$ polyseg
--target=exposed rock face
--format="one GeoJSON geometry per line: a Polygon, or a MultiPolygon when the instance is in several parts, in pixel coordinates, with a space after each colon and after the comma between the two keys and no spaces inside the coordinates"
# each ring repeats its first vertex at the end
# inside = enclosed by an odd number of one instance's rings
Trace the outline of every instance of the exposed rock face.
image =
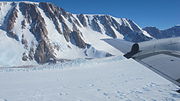
{"type": "Polygon", "coordinates": [[[23,59],[23,61],[27,61],[28,59],[28,57],[26,53],[23,53],[22,61],[23,59]]]}
{"type": "Polygon", "coordinates": [[[105,30],[105,35],[106,33],[109,37],[110,36],[114,38],[118,38],[117,37],[111,26],[112,26],[112,21],[111,23],[112,20],[110,16],[106,15],[104,16],[95,16],[95,18],[99,19],[100,22],[103,26],[105,30]]]}
{"type": "Polygon", "coordinates": [[[93,16],[93,20],[91,16],[92,21],[88,23],[92,28],[93,30],[98,32],[103,33],[102,30],[104,30],[107,35],[114,38],[117,38],[117,36],[115,32],[115,30],[124,36],[124,39],[129,41],[136,42],[146,41],[151,39],[151,38],[144,35],[142,29],[136,25],[133,21],[126,19],[122,18],[122,19],[115,18],[108,15],[100,16],[102,15],[97,15],[93,16]],[[118,22],[117,19],[120,21],[122,22],[118,22]],[[100,26],[101,23],[101,28],[100,26]]]}
{"type": "MultiPolygon", "coordinates": [[[[20,10],[25,17],[28,22],[29,23],[31,27],[30,31],[32,32],[36,39],[39,43],[37,48],[35,52],[35,57],[34,57],[37,62],[40,63],[44,63],[48,62],[52,57],[54,60],[53,51],[51,48],[51,46],[48,42],[48,39],[47,34],[48,34],[47,30],[45,26],[46,25],[45,22],[37,8],[38,7],[34,4],[27,4],[22,2],[22,3],[19,4],[20,10]]],[[[32,52],[29,53],[30,59],[32,59],[32,52]]]]}
{"type": "MultiPolygon", "coordinates": [[[[136,25],[133,21],[123,18],[117,18],[107,15],[94,15],[76,14],[72,14],[50,3],[46,3],[42,2],[41,3],[29,2],[9,2],[6,4],[10,6],[8,13],[6,14],[4,22],[2,26],[0,24],[0,30],[6,31],[8,36],[14,39],[23,46],[24,52],[21,53],[23,61],[32,61],[34,60],[39,63],[42,64],[47,62],[56,60],[58,56],[58,60],[62,59],[58,53],[63,53],[67,50],[68,51],[73,50],[73,47],[86,51],[89,48],[88,45],[91,45],[91,42],[86,41],[89,35],[85,35],[90,32],[99,34],[98,37],[103,35],[107,37],[116,38],[122,38],[129,41],[138,42],[152,39],[143,34],[143,30],[136,25]],[[124,37],[118,37],[122,35],[124,37]]],[[[94,48],[87,51],[93,54],[92,50],[95,51],[97,50],[94,48]]],[[[103,52],[106,56],[111,56],[111,54],[103,52]]],[[[99,50],[98,53],[102,53],[99,50]]],[[[88,57],[88,55],[85,56],[88,57]]]]}
{"type": "Polygon", "coordinates": [[[53,54],[52,55],[51,51],[48,46],[46,42],[42,40],[42,42],[41,40],[35,52],[35,56],[34,56],[36,61],[41,64],[48,62],[53,59],[54,61],[55,58],[53,54]]]}
{"type": "Polygon", "coordinates": [[[180,26],[175,26],[173,27],[168,29],[162,30],[157,29],[159,28],[153,27],[145,27],[144,30],[146,30],[149,34],[155,38],[159,39],[164,38],[175,37],[180,36],[180,26]]]}
{"type": "Polygon", "coordinates": [[[17,12],[18,12],[16,8],[16,6],[14,6],[10,12],[8,13],[10,13],[9,16],[7,23],[7,29],[6,27],[7,31],[11,31],[13,29],[14,25],[15,22],[17,17],[18,17],[17,12]]]}
{"type": "Polygon", "coordinates": [[[71,36],[69,36],[71,32],[67,25],[66,24],[64,19],[63,16],[66,18],[69,17],[69,14],[65,12],[62,8],[58,8],[58,7],[53,5],[49,3],[42,3],[44,2],[40,3],[39,5],[43,10],[48,18],[50,18],[53,22],[55,26],[57,31],[61,34],[63,34],[67,42],[68,40],[68,43],[70,39],[69,37],[71,36]],[[59,26],[58,20],[62,25],[62,33],[61,31],[60,24],[59,26]]]}
{"type": "Polygon", "coordinates": [[[120,28],[118,29],[120,33],[122,33],[124,35],[124,39],[130,41],[135,42],[139,42],[148,40],[152,39],[142,34],[142,32],[138,32],[134,31],[128,27],[126,26],[120,26],[120,28]]]}
{"type": "Polygon", "coordinates": [[[53,5],[48,3],[43,3],[43,2],[39,4],[40,8],[42,8],[48,18],[50,18],[53,22],[55,26],[57,31],[62,34],[61,29],[60,31],[60,26],[58,22],[57,15],[59,17],[59,21],[63,21],[62,17],[61,16],[59,8],[54,6],[53,5]]]}
{"type": "Polygon", "coordinates": [[[25,29],[26,25],[26,21],[24,19],[21,23],[22,27],[20,28],[25,29]]]}
{"type": "Polygon", "coordinates": [[[82,39],[80,36],[82,34],[78,31],[75,31],[71,32],[70,36],[71,36],[70,40],[71,39],[70,41],[74,44],[80,48],[86,48],[86,44],[82,39]]]}
{"type": "Polygon", "coordinates": [[[30,31],[32,32],[37,40],[38,41],[42,41],[40,40],[45,39],[45,36],[46,38],[48,33],[46,28],[45,27],[45,22],[40,13],[37,9],[36,5],[34,4],[29,4],[21,2],[19,5],[20,9],[20,10],[30,25],[31,27],[30,31]]]}
{"type": "Polygon", "coordinates": [[[82,14],[76,16],[78,17],[78,18],[81,23],[84,27],[87,27],[87,22],[85,16],[82,14]]]}
{"type": "Polygon", "coordinates": [[[102,33],[101,28],[97,22],[98,21],[95,17],[92,21],[91,25],[93,30],[96,31],[100,32],[101,33],[102,33]]]}
{"type": "Polygon", "coordinates": [[[31,47],[28,55],[30,61],[32,61],[34,58],[34,52],[35,54],[34,49],[34,48],[31,47]]]}
{"type": "Polygon", "coordinates": [[[12,10],[11,10],[7,13],[9,14],[8,19],[6,19],[7,24],[5,24],[6,26],[5,30],[6,28],[7,31],[7,35],[12,38],[17,39],[15,40],[19,41],[19,39],[17,35],[13,32],[12,33],[13,26],[14,28],[14,24],[16,21],[17,16],[18,18],[17,12],[18,12],[16,8],[16,5],[14,4],[12,4],[13,8],[12,6],[12,10]]]}
{"type": "Polygon", "coordinates": [[[70,40],[70,34],[71,32],[67,25],[63,22],[62,21],[63,33],[63,34],[67,42],[71,41],[70,40]]]}

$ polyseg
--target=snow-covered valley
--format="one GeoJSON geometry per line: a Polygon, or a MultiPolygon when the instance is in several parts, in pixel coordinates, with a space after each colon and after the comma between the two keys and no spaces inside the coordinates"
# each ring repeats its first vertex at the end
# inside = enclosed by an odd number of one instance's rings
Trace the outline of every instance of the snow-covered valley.
{"type": "Polygon", "coordinates": [[[180,101],[180,95],[174,91],[178,89],[178,87],[153,72],[135,61],[126,59],[121,56],[112,57],[99,59],[88,60],[80,59],[65,63],[61,64],[57,64],[45,65],[37,67],[29,68],[5,68],[0,70],[0,101],[180,101]]]}

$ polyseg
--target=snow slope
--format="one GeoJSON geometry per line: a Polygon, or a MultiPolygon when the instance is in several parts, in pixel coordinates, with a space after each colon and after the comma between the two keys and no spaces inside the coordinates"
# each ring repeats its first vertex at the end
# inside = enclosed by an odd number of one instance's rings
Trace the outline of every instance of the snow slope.
{"type": "Polygon", "coordinates": [[[17,48],[13,47],[13,49],[9,50],[5,47],[0,47],[0,53],[4,54],[0,62],[0,67],[5,66],[14,66],[23,65],[22,62],[32,65],[35,63],[42,64],[54,61],[63,60],[71,60],[79,58],[97,58],[106,57],[112,55],[118,55],[122,53],[100,39],[109,38],[117,38],[124,39],[130,41],[137,42],[144,41],[152,39],[147,32],[143,30],[136,24],[132,20],[124,18],[118,18],[108,15],[96,15],[78,14],[74,14],[67,12],[63,9],[53,4],[45,2],[36,2],[20,1],[18,2],[0,2],[0,34],[8,38],[1,38],[0,44],[7,46],[17,46],[17,48]],[[10,53],[12,57],[16,57],[16,63],[12,62],[3,62],[6,60],[15,61],[9,55],[10,53]],[[9,43],[6,41],[13,41],[13,42],[9,43]],[[19,51],[13,51],[15,50],[21,50],[19,51]]]}
{"type": "Polygon", "coordinates": [[[133,60],[127,60],[120,56],[116,57],[113,57],[101,59],[87,60],[81,59],[61,64],[50,65],[46,65],[38,67],[30,68],[6,68],[0,70],[0,101],[180,101],[180,95],[173,90],[179,89],[176,86],[133,60]]]}
{"type": "Polygon", "coordinates": [[[8,65],[10,64],[15,66],[20,64],[23,65],[27,65],[31,64],[32,66],[32,64],[37,65],[37,63],[33,61],[27,61],[29,62],[22,61],[22,53],[25,51],[26,51],[23,47],[23,45],[22,45],[13,39],[8,37],[4,31],[0,30],[0,67],[6,66],[10,66],[8,65]],[[17,60],[21,60],[21,61],[17,61],[17,60]]]}

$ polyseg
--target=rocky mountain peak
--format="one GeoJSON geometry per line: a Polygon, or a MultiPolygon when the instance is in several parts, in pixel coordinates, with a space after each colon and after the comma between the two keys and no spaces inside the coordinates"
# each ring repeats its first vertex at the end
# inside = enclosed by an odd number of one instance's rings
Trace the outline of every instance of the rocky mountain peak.
{"type": "Polygon", "coordinates": [[[84,58],[96,58],[96,56],[100,57],[107,56],[107,54],[112,54],[114,53],[105,52],[108,50],[106,48],[102,49],[96,44],[103,43],[101,39],[106,38],[119,38],[135,42],[150,40],[151,38],[145,35],[143,30],[136,24],[132,21],[127,19],[121,18],[117,18],[107,15],[96,15],[78,14],[74,14],[67,12],[63,9],[50,3],[43,2],[37,3],[39,2],[30,2],[24,1],[26,2],[0,2],[0,9],[1,13],[0,22],[0,30],[4,36],[8,36],[6,40],[14,41],[12,42],[15,43],[19,46],[21,51],[19,51],[21,55],[23,62],[32,61],[39,63],[46,63],[53,60],[54,61],[60,59],[84,58]],[[69,54],[77,52],[78,55],[71,56],[69,54]]]}

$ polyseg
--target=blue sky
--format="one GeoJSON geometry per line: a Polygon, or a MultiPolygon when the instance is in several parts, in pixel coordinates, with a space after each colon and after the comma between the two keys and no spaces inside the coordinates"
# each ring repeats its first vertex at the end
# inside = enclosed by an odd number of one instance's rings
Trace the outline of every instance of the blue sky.
{"type": "MultiPolygon", "coordinates": [[[[116,17],[120,17],[132,19],[134,21],[141,27],[149,26],[153,26],[157,27],[161,29],[165,29],[180,24],[180,0],[28,0],[31,1],[42,1],[51,2],[65,9],[66,11],[79,14],[81,13],[90,14],[108,14],[116,17]]],[[[12,0],[7,0],[10,1],[12,0]]]]}

